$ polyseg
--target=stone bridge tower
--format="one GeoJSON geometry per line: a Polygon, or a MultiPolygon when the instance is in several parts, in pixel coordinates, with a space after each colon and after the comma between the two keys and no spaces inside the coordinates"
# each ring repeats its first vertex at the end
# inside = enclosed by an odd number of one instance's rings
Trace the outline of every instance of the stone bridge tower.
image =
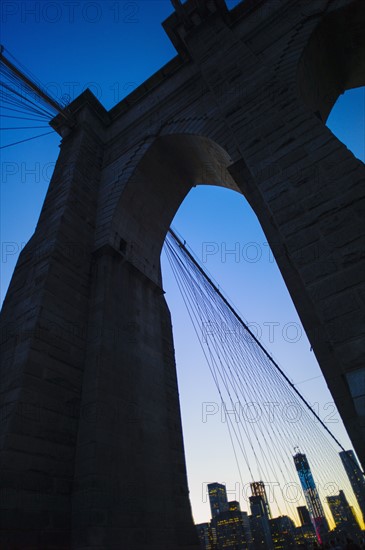
{"type": "Polygon", "coordinates": [[[229,187],[245,195],[262,225],[327,382],[360,459],[365,463],[364,408],[364,377],[361,311],[365,297],[359,286],[364,272],[362,253],[364,225],[360,208],[365,168],[324,124],[336,98],[348,88],[365,85],[364,3],[360,0],[245,0],[229,13],[223,0],[174,1],[176,11],[163,23],[178,55],[108,113],[88,90],[68,107],[75,123],[69,127],[59,115],[51,124],[63,137],[59,157],[36,229],[18,261],[2,311],[1,420],[1,496],[0,547],[6,549],[197,550],[188,494],[170,318],[163,294],[160,269],[160,250],[173,216],[192,186],[209,183],[229,187]]]}

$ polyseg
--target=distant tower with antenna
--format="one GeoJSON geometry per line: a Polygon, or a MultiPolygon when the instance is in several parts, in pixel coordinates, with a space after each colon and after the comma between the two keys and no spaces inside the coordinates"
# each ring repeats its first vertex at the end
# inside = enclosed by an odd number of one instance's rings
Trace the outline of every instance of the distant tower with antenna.
{"type": "Polygon", "coordinates": [[[323,543],[323,535],[327,534],[329,530],[328,525],[314,480],[306,455],[299,452],[299,448],[295,447],[294,451],[297,451],[293,458],[304,494],[311,520],[315,530],[317,539],[319,543],[323,543]]]}

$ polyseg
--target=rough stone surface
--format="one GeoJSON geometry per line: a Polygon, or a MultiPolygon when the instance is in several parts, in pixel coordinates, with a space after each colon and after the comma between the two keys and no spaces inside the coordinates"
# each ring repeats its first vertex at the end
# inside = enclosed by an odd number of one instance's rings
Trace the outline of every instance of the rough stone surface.
{"type": "Polygon", "coordinates": [[[160,251],[174,214],[191,187],[200,184],[222,185],[243,193],[255,211],[267,237],[332,394],[360,459],[365,464],[363,333],[363,209],[364,167],[323,124],[335,101],[345,89],[364,84],[364,5],[363,1],[246,0],[229,13],[223,0],[184,3],[184,16],[174,13],[163,25],[179,54],[108,113],[87,90],[69,106],[77,123],[71,128],[65,127],[60,116],[51,123],[63,136],[61,151],[35,233],[21,254],[3,307],[1,323],[0,547],[7,549],[55,549],[192,550],[198,547],[189,503],[170,318],[161,288],[160,251]]]}

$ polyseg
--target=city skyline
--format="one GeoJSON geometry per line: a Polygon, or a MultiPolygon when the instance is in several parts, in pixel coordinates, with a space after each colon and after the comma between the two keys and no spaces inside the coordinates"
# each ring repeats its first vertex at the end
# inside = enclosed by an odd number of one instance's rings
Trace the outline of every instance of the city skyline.
{"type": "MultiPolygon", "coordinates": [[[[306,455],[296,449],[293,458],[299,480],[298,485],[300,487],[305,505],[296,507],[297,514],[291,517],[296,526],[305,525],[308,517],[319,533],[320,524],[317,520],[322,515],[328,523],[324,525],[325,530],[335,528],[336,522],[331,504],[324,512],[322,505],[322,500],[328,504],[341,497],[351,510],[360,528],[365,532],[365,522],[362,523],[361,515],[364,495],[365,479],[356,460],[353,450],[340,451],[339,455],[344,465],[344,469],[352,486],[353,472],[356,472],[355,484],[360,486],[360,490],[354,491],[358,505],[357,510],[348,504],[346,495],[341,487],[337,486],[333,492],[337,491],[338,495],[319,496],[318,492],[306,455]],[[343,458],[346,454],[350,459],[343,458]]],[[[269,505],[274,502],[274,488],[271,484],[260,480],[248,482],[245,489],[241,495],[227,491],[225,483],[213,482],[207,484],[207,492],[212,518],[229,509],[228,495],[235,497],[229,500],[240,502],[244,501],[249,512],[251,498],[259,498],[262,503],[262,511],[269,520],[274,518],[269,505]],[[248,497],[248,488],[249,488],[252,496],[248,497]]]]}
{"type": "Polygon", "coordinates": [[[329,506],[331,526],[314,515],[323,512],[306,456],[298,453],[293,456],[304,493],[308,488],[312,495],[306,500],[310,510],[305,506],[298,506],[296,518],[281,515],[272,517],[269,511],[265,485],[261,480],[250,483],[251,495],[249,499],[250,504],[248,512],[242,511],[238,501],[228,500],[226,485],[214,481],[208,485],[209,502],[211,514],[210,522],[196,524],[203,548],[209,550],[213,548],[250,548],[270,550],[278,543],[280,548],[285,548],[285,538],[292,531],[291,537],[286,542],[294,545],[302,541],[316,541],[321,544],[335,538],[341,538],[349,536],[356,540],[364,536],[365,530],[361,531],[352,507],[350,507],[342,489],[338,490],[340,494],[326,497],[329,506]],[[231,513],[236,511],[236,516],[231,513]]]}
{"type": "MultiPolygon", "coordinates": [[[[247,489],[251,490],[252,482],[247,482],[246,490],[242,491],[242,494],[229,490],[224,483],[216,482],[211,482],[207,484],[207,498],[205,502],[206,507],[210,506],[211,517],[214,518],[212,511],[212,503],[210,496],[209,486],[220,487],[221,494],[224,494],[223,500],[227,506],[222,507],[221,511],[228,511],[230,502],[239,502],[241,507],[242,501],[247,508],[241,511],[248,513],[250,512],[250,498],[247,489]],[[231,495],[232,499],[228,501],[228,495],[231,495]]],[[[307,504],[296,507],[297,513],[290,516],[296,526],[302,525],[305,520],[305,514],[308,514],[308,518],[310,518],[310,514],[307,507],[307,504]],[[303,510],[305,511],[303,515],[303,510]]],[[[330,505],[328,508],[324,513],[327,521],[328,521],[330,529],[334,530],[335,522],[330,505]]],[[[272,487],[270,487],[270,483],[266,483],[262,481],[255,482],[269,488],[269,496],[272,495],[272,487]]],[[[333,495],[327,496],[323,495],[322,499],[327,501],[338,498],[338,495],[333,495]]],[[[361,518],[357,513],[355,517],[360,527],[365,531],[365,524],[361,524],[361,518]]],[[[275,517],[281,517],[281,515],[277,515],[275,516],[270,514],[269,519],[275,519],[275,517]]],[[[275,500],[270,496],[267,502],[269,504],[275,500]]],[[[260,496],[264,509],[265,507],[265,500],[260,496]]],[[[344,493],[343,489],[339,488],[338,489],[339,494],[344,493]]],[[[300,483],[298,480],[298,488],[303,489],[300,483]]],[[[259,495],[251,493],[251,496],[259,496],[259,495]]],[[[305,501],[304,491],[303,493],[303,501],[305,501]]],[[[214,515],[218,515],[219,512],[214,515]]]]}

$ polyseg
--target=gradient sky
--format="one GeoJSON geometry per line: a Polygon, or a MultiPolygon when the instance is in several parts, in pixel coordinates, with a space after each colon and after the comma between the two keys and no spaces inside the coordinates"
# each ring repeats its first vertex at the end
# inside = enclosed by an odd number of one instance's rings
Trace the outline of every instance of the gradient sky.
{"type": "MultiPolygon", "coordinates": [[[[8,50],[39,78],[48,90],[59,99],[68,94],[72,100],[88,86],[106,108],[110,108],[175,55],[175,51],[160,24],[173,10],[168,0],[150,0],[131,2],[82,2],[3,2],[1,9],[2,42],[8,50]]],[[[178,211],[173,223],[201,260],[206,243],[216,243],[218,252],[208,257],[205,266],[229,296],[247,321],[259,330],[262,341],[293,381],[324,418],[331,412],[332,400],[277,266],[269,252],[265,236],[252,210],[243,196],[223,188],[202,186],[193,189],[178,211]],[[237,242],[242,252],[239,263],[229,256],[222,262],[222,249],[233,249],[237,242]],[[269,323],[277,323],[273,336],[269,331],[269,323]],[[301,337],[297,339],[295,330],[301,331],[301,337]]],[[[208,520],[211,514],[204,495],[206,482],[217,481],[226,482],[232,499],[237,496],[237,472],[225,425],[217,415],[202,423],[202,403],[218,401],[218,396],[168,267],[163,256],[164,289],[172,313],[191,502],[196,522],[208,520]]],[[[5,294],[20,250],[30,237],[35,227],[58,153],[59,136],[55,134],[2,151],[1,222],[2,259],[1,266],[1,300],[5,294]]],[[[328,125],[358,158],[364,160],[364,89],[356,89],[341,96],[331,114],[328,125]]],[[[2,145],[37,134],[37,130],[1,132],[2,145]]],[[[337,412],[331,418],[331,428],[347,448],[351,446],[337,412]]],[[[232,7],[239,1],[230,1],[227,6],[232,7]]]]}

